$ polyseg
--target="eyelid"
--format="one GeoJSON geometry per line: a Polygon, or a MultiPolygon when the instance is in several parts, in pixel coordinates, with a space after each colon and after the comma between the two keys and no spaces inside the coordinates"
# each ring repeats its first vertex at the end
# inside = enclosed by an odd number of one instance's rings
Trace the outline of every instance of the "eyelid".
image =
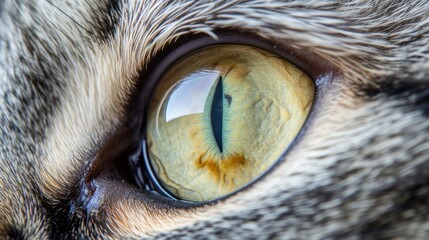
{"type": "Polygon", "coordinates": [[[206,47],[219,44],[236,44],[247,45],[257,47],[280,56],[286,59],[306,72],[311,78],[315,79],[320,75],[330,72],[337,72],[337,70],[331,63],[307,49],[299,49],[293,48],[290,44],[280,42],[275,40],[268,40],[254,35],[243,33],[238,33],[226,30],[223,30],[217,33],[218,39],[213,39],[212,37],[204,35],[196,35],[180,39],[174,44],[166,48],[163,52],[158,54],[147,68],[150,75],[146,75],[146,80],[154,79],[158,79],[163,72],[184,56],[196,50],[206,47]]]}

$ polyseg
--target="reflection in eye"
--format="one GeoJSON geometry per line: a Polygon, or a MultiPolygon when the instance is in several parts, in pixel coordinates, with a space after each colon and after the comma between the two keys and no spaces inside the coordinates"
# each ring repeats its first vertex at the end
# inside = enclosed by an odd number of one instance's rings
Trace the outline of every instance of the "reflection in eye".
{"type": "Polygon", "coordinates": [[[315,88],[312,80],[300,69],[286,60],[264,50],[248,46],[231,44],[208,47],[190,54],[168,70],[159,82],[151,99],[147,125],[147,141],[149,158],[157,179],[167,192],[180,199],[195,201],[204,201],[218,198],[237,190],[265,172],[281,155],[297,135],[308,114],[313,101],[315,88]]]}

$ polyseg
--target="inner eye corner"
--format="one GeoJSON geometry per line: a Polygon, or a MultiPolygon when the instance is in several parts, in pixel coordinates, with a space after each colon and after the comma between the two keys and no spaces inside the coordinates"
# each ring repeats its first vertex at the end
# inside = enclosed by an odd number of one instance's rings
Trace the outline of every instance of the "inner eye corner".
{"type": "MultiPolygon", "coordinates": [[[[305,121],[314,101],[316,89],[313,78],[309,77],[307,73],[286,58],[284,54],[280,55],[276,52],[268,51],[266,47],[260,48],[251,44],[247,41],[236,43],[229,39],[228,40],[207,42],[207,40],[201,41],[205,44],[194,44],[192,49],[180,50],[181,54],[174,53],[167,56],[166,63],[160,63],[165,67],[158,67],[155,74],[150,74],[147,80],[153,82],[151,88],[145,89],[147,96],[145,106],[146,116],[144,126],[144,143],[147,148],[145,152],[145,168],[148,172],[153,189],[162,195],[176,200],[197,203],[209,203],[226,197],[250,184],[270,170],[269,166],[259,173],[249,174],[251,179],[237,184],[237,177],[227,178],[229,174],[249,170],[244,164],[249,161],[251,153],[240,151],[240,147],[228,152],[231,147],[223,147],[230,143],[237,144],[235,131],[222,131],[226,128],[231,128],[231,122],[236,122],[237,116],[227,111],[231,104],[235,105],[241,99],[245,99],[247,95],[237,96],[238,88],[233,86],[238,81],[231,81],[220,72],[229,70],[227,64],[219,64],[219,60],[213,60],[209,66],[216,67],[215,71],[209,71],[208,67],[195,66],[204,70],[199,72],[200,76],[191,76],[194,78],[182,81],[187,72],[181,73],[177,65],[192,56],[208,49],[213,49],[231,46],[235,48],[252,48],[269,56],[274,56],[277,61],[286,61],[306,76],[310,86],[312,84],[310,106],[306,114],[301,121],[305,121]],[[193,146],[211,145],[204,150],[204,154],[190,153],[187,158],[189,163],[176,163],[173,168],[180,169],[180,165],[188,165],[179,173],[167,173],[171,167],[155,159],[159,159],[159,153],[154,153],[150,150],[155,145],[160,145],[152,139],[160,134],[159,125],[164,125],[186,115],[200,114],[199,120],[187,120],[183,128],[191,126],[188,134],[170,132],[168,135],[188,136],[193,142],[204,141],[193,146]],[[191,168],[208,172],[206,178],[221,179],[231,185],[238,185],[218,195],[206,198],[199,196],[198,191],[182,184],[177,184],[177,178],[183,178],[187,169],[190,179],[198,179],[197,174],[189,173],[191,168]],[[163,99],[183,99],[188,99],[187,103],[172,103],[173,107],[167,108],[160,103],[163,99]],[[206,84],[198,87],[183,87],[193,82],[199,82],[194,79],[205,79],[206,84]],[[163,122],[151,123],[151,115],[154,111],[157,114],[164,114],[165,116],[156,116],[157,119],[164,118],[163,122]],[[172,77],[165,77],[172,68],[175,72],[179,79],[171,80],[172,77]],[[178,113],[177,109],[183,109],[188,107],[187,114],[178,113]],[[198,104],[190,100],[192,96],[200,100],[198,104]],[[163,81],[170,81],[170,85],[161,87],[163,81]],[[164,93],[170,89],[176,89],[173,93],[164,93]],[[195,96],[194,92],[199,92],[201,96],[195,96]],[[162,89],[163,94],[157,94],[162,89]],[[224,172],[229,168],[228,174],[224,172]]],[[[263,111],[270,108],[269,106],[273,101],[271,94],[259,94],[270,98],[256,100],[248,105],[263,111]]],[[[274,165],[284,153],[300,131],[302,124],[294,134],[294,137],[286,144],[279,144],[281,149],[273,151],[276,156],[270,165],[274,165]]],[[[290,110],[280,104],[272,108],[287,116],[290,110]]],[[[241,71],[234,70],[232,76],[238,77],[249,75],[242,68],[241,71]]],[[[179,142],[168,140],[173,144],[186,146],[187,140],[179,142]]],[[[190,61],[190,65],[199,63],[204,57],[199,56],[198,60],[190,61]]],[[[246,129],[246,124],[237,124],[238,128],[246,129]]],[[[174,153],[179,151],[170,149],[165,155],[174,153]]],[[[261,90],[264,84],[255,83],[261,90]]],[[[175,156],[168,164],[179,158],[175,156]]],[[[199,180],[198,185],[207,185],[199,180]]],[[[162,151],[163,147],[159,147],[158,151],[162,151]]],[[[256,167],[257,163],[250,164],[256,167]]],[[[247,124],[248,128],[253,124],[247,124]]],[[[262,120],[255,118],[258,122],[262,120]]],[[[277,95],[282,94],[281,90],[277,95]]],[[[225,51],[230,52],[235,50],[225,51]]]]}

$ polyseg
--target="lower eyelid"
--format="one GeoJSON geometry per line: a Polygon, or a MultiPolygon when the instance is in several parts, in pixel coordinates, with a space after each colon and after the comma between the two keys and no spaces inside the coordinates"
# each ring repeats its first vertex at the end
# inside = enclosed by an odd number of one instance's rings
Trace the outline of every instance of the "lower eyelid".
{"type": "Polygon", "coordinates": [[[93,180],[96,186],[94,194],[94,200],[89,200],[99,203],[99,208],[93,208],[93,213],[97,213],[103,222],[115,225],[115,229],[119,229],[126,232],[128,229],[130,233],[135,234],[138,230],[142,231],[146,234],[156,232],[160,229],[165,230],[167,223],[171,223],[169,227],[177,226],[177,222],[181,222],[184,224],[189,224],[189,220],[183,221],[189,210],[202,205],[194,204],[190,205],[184,202],[174,201],[154,194],[149,192],[138,189],[125,182],[100,178],[93,180]]]}

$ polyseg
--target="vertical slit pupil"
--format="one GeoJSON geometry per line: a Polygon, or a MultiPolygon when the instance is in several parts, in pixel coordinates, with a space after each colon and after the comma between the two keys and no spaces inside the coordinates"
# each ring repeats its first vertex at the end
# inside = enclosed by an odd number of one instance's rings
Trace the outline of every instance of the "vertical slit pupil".
{"type": "Polygon", "coordinates": [[[214,137],[220,151],[221,152],[223,152],[222,131],[223,123],[223,91],[222,78],[223,77],[219,76],[214,94],[213,99],[211,111],[211,123],[214,137]]]}

